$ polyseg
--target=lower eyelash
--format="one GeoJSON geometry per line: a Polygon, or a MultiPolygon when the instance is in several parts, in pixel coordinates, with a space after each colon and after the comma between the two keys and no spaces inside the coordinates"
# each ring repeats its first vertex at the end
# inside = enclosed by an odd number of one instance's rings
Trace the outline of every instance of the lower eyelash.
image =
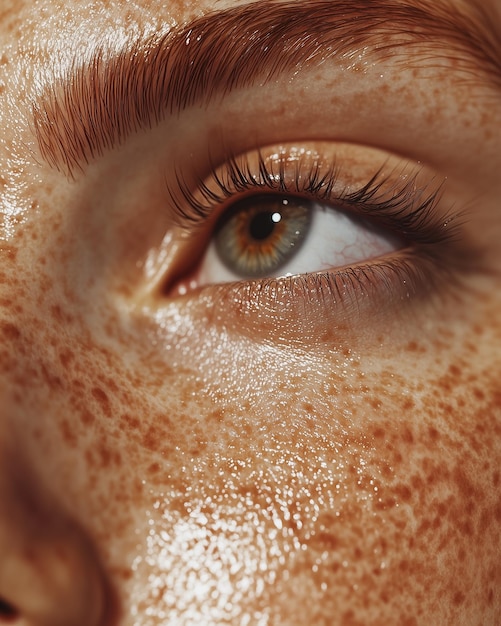
{"type": "Polygon", "coordinates": [[[252,337],[262,335],[268,325],[275,343],[281,335],[289,337],[292,332],[301,342],[305,333],[320,336],[319,328],[352,330],[357,333],[364,329],[360,324],[365,318],[369,323],[369,329],[373,329],[377,318],[387,330],[392,320],[399,315],[405,316],[408,324],[410,318],[421,307],[430,303],[434,296],[438,298],[451,294],[459,282],[457,273],[443,263],[439,263],[440,253],[427,249],[420,255],[417,250],[402,250],[394,257],[348,268],[286,277],[242,281],[201,287],[200,294],[207,296],[194,299],[211,309],[211,317],[225,319],[225,326],[231,327],[231,319],[235,320],[236,330],[244,333],[249,332],[252,337]]]}

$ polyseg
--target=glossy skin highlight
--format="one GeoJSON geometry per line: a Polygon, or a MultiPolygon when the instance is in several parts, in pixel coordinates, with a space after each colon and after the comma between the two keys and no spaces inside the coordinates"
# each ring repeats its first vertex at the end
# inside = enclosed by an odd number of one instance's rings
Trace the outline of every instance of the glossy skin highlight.
{"type": "MultiPolygon", "coordinates": [[[[0,598],[16,612],[12,623],[24,626],[144,626],[206,624],[291,625],[419,624],[496,625],[501,621],[501,314],[499,182],[501,110],[498,87],[482,77],[476,101],[453,60],[446,67],[393,57],[368,63],[368,69],[331,63],[283,83],[230,95],[218,106],[191,110],[150,130],[142,130],[71,177],[43,161],[33,131],[31,102],[39,87],[36,78],[66,64],[64,41],[83,51],[108,35],[117,46],[121,33],[152,33],[224,7],[207,2],[161,4],[153,2],[90,4],[12,2],[0,23],[3,54],[0,69],[1,170],[0,291],[0,598]],[[225,148],[217,143],[223,120],[239,151],[253,150],[247,130],[251,125],[264,145],[331,141],[346,164],[345,183],[351,185],[395,155],[430,168],[430,178],[448,179],[440,212],[459,209],[458,253],[443,253],[424,285],[412,290],[393,280],[394,292],[369,289],[363,299],[340,304],[291,283],[270,282],[267,288],[203,286],[180,298],[166,292],[167,278],[180,272],[193,249],[172,225],[162,186],[176,164],[194,175],[207,169],[207,151],[196,147],[212,142],[215,154],[225,148]],[[256,120],[265,100],[270,115],[256,120]],[[339,113],[328,125],[330,105],[339,113]],[[356,103],[360,118],[349,115],[356,103]]],[[[500,7],[491,0],[493,16],[500,7]]]]}

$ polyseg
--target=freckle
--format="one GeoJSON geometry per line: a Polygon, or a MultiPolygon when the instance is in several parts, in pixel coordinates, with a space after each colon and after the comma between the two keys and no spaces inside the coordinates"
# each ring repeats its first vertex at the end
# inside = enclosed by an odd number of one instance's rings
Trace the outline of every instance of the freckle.
{"type": "Polygon", "coordinates": [[[442,502],[440,502],[437,506],[436,508],[438,516],[443,517],[445,517],[448,512],[449,508],[449,507],[448,503],[442,502]]]}
{"type": "Polygon", "coordinates": [[[479,400],[484,400],[485,398],[485,394],[481,389],[477,388],[473,388],[473,393],[476,399],[477,398],[479,400]]]}
{"type": "Polygon", "coordinates": [[[128,414],[124,414],[120,416],[120,420],[126,424],[127,428],[131,430],[136,430],[140,428],[141,423],[139,419],[128,414]]]}
{"type": "Polygon", "coordinates": [[[124,569],[121,569],[121,570],[116,571],[115,576],[125,581],[132,579],[133,573],[131,570],[124,569]]]}
{"type": "Polygon", "coordinates": [[[461,468],[456,468],[453,475],[453,478],[457,486],[465,499],[470,500],[477,494],[476,490],[472,483],[461,468]]]}
{"type": "Polygon", "coordinates": [[[480,336],[482,336],[484,333],[484,328],[481,326],[477,324],[476,323],[473,327],[473,331],[475,335],[480,336]]]}
{"type": "Polygon", "coordinates": [[[84,410],[80,415],[80,419],[82,423],[85,427],[89,427],[90,426],[94,423],[95,419],[94,415],[89,412],[90,411],[84,410]]]}
{"type": "Polygon", "coordinates": [[[426,475],[426,482],[428,489],[435,485],[439,483],[444,481],[447,476],[443,475],[448,473],[442,468],[432,468],[426,475]]]}
{"type": "Polygon", "coordinates": [[[454,594],[453,601],[456,606],[458,606],[464,603],[465,598],[464,594],[460,592],[457,592],[454,594]]]}
{"type": "Polygon", "coordinates": [[[337,340],[338,336],[338,334],[332,331],[328,330],[329,331],[324,332],[321,337],[321,341],[326,344],[333,343],[337,340]]]}
{"type": "Polygon", "coordinates": [[[467,350],[472,353],[475,354],[478,352],[478,347],[477,345],[470,342],[469,342],[465,344],[466,351],[467,350]]]}
{"type": "Polygon", "coordinates": [[[6,339],[15,340],[19,339],[21,335],[19,328],[14,324],[7,322],[0,322],[0,332],[6,339]]]}
{"type": "Polygon", "coordinates": [[[433,442],[435,442],[439,439],[440,435],[437,429],[431,426],[429,426],[428,429],[428,434],[430,438],[433,442]]]}
{"type": "Polygon", "coordinates": [[[64,385],[60,377],[52,373],[43,362],[40,369],[43,377],[46,382],[47,386],[53,391],[61,389],[64,385]]]}
{"type": "Polygon", "coordinates": [[[395,498],[389,497],[383,497],[379,499],[374,503],[374,505],[375,509],[385,511],[393,508],[398,505],[397,500],[396,502],[395,498]]]}
{"type": "Polygon", "coordinates": [[[70,364],[74,359],[74,354],[72,351],[68,349],[63,349],[59,354],[59,359],[64,368],[68,368],[70,364]]]}
{"type": "Polygon", "coordinates": [[[153,474],[157,474],[160,470],[161,468],[159,463],[155,462],[153,463],[151,463],[147,469],[148,474],[153,475],[153,474]]]}
{"type": "Polygon", "coordinates": [[[106,468],[110,466],[111,460],[111,455],[110,451],[107,447],[102,444],[97,448],[97,451],[100,457],[100,463],[102,468],[106,468]]]}
{"type": "Polygon", "coordinates": [[[426,349],[415,341],[410,341],[405,348],[406,351],[413,353],[426,353],[426,349]]]}
{"type": "Polygon", "coordinates": [[[472,537],[474,533],[473,527],[472,526],[470,522],[461,522],[457,524],[457,528],[458,528],[462,536],[468,537],[472,537]]]}
{"type": "Polygon", "coordinates": [[[109,399],[105,391],[98,387],[94,387],[91,391],[92,395],[99,404],[103,412],[107,417],[111,417],[111,408],[109,399]]]}
{"type": "Polygon", "coordinates": [[[492,482],[494,487],[498,487],[499,485],[500,479],[500,475],[499,471],[494,471],[492,479],[492,482]]]}
{"type": "Polygon", "coordinates": [[[414,436],[411,430],[407,427],[404,427],[402,431],[402,440],[407,443],[409,444],[413,444],[414,442],[414,436]]]}
{"type": "Polygon", "coordinates": [[[450,374],[456,377],[458,377],[462,375],[462,370],[456,365],[452,364],[449,366],[449,370],[450,374]]]}
{"type": "Polygon", "coordinates": [[[380,399],[376,398],[370,398],[368,399],[370,406],[371,406],[375,409],[380,409],[383,405],[383,404],[380,399]]]}
{"type": "Polygon", "coordinates": [[[402,409],[406,411],[407,411],[413,408],[415,404],[413,400],[410,398],[406,398],[402,404],[402,409]]]}
{"type": "Polygon", "coordinates": [[[349,610],[344,613],[342,617],[343,618],[343,622],[341,623],[350,624],[354,623],[354,617],[355,619],[354,612],[351,610],[349,610]]]}
{"type": "Polygon", "coordinates": [[[71,448],[76,448],[77,440],[74,432],[66,419],[61,422],[60,427],[61,432],[64,440],[67,445],[71,448]]]}
{"type": "Polygon", "coordinates": [[[46,274],[42,274],[38,279],[40,291],[41,292],[39,300],[40,302],[44,302],[44,297],[52,291],[54,287],[53,277],[46,274]]]}
{"type": "Polygon", "coordinates": [[[500,409],[501,407],[501,391],[496,390],[492,392],[492,393],[490,401],[491,405],[495,407],[496,409],[500,409]]]}
{"type": "Polygon", "coordinates": [[[211,411],[208,416],[208,419],[212,421],[221,422],[224,420],[224,413],[222,409],[218,409],[211,411]]]}
{"type": "Polygon", "coordinates": [[[411,482],[412,486],[415,491],[422,491],[423,489],[423,480],[420,476],[416,475],[411,478],[411,482]]]}
{"type": "Polygon", "coordinates": [[[150,425],[143,437],[141,442],[143,446],[152,451],[159,451],[162,441],[162,433],[156,426],[150,425]]]}
{"type": "Polygon", "coordinates": [[[70,383],[72,391],[72,402],[75,407],[79,399],[87,397],[87,391],[85,386],[81,380],[75,379],[71,379],[70,383]]]}
{"type": "Polygon", "coordinates": [[[88,465],[91,466],[94,464],[94,456],[93,449],[90,449],[90,448],[85,451],[85,458],[88,465]]]}
{"type": "Polygon", "coordinates": [[[456,412],[455,408],[450,404],[445,402],[441,402],[440,401],[439,406],[443,413],[450,417],[454,416],[456,412]]]}
{"type": "Polygon", "coordinates": [[[405,502],[409,502],[411,500],[412,496],[412,491],[408,486],[404,484],[405,485],[400,485],[395,488],[395,492],[398,498],[399,499],[405,502]]]}
{"type": "Polygon", "coordinates": [[[5,260],[14,261],[16,260],[18,252],[18,248],[14,246],[4,245],[3,244],[0,248],[0,252],[5,260]]]}
{"type": "Polygon", "coordinates": [[[197,442],[199,443],[191,448],[190,448],[189,452],[192,456],[196,457],[203,453],[208,445],[204,442],[197,442]]]}
{"type": "Polygon", "coordinates": [[[67,324],[73,321],[73,317],[66,312],[58,305],[53,305],[50,310],[52,316],[58,323],[62,323],[67,324]]]}

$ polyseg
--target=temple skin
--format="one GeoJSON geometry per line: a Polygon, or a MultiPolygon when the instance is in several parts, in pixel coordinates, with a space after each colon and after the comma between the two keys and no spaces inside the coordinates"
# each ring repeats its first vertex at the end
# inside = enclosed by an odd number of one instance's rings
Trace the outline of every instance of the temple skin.
{"type": "MultiPolygon", "coordinates": [[[[301,63],[205,97],[185,98],[182,110],[145,113],[140,94],[165,93],[147,84],[114,92],[135,99],[109,109],[103,99],[112,74],[116,91],[124,76],[100,71],[121,58],[150,59],[177,36],[189,55],[216,10],[237,18],[237,41],[244,13],[252,26],[267,10],[271,20],[251,30],[257,42],[278,14],[269,4],[203,1],[112,0],[108,2],[8,0],[0,9],[0,624],[21,626],[300,625],[496,625],[501,623],[501,195],[500,0],[445,0],[437,4],[398,0],[348,3],[381,16],[382,26],[347,39],[338,50],[320,48],[301,63]],[[399,227],[395,215],[377,223],[399,241],[387,262],[369,258],[362,273],[346,245],[335,278],[289,278],[230,284],[195,284],[217,215],[196,226],[172,207],[187,201],[176,184],[196,189],[234,155],[247,154],[250,167],[258,163],[257,151],[269,169],[275,164],[336,163],[337,185],[354,191],[381,170],[383,200],[402,187],[408,196],[433,194],[427,233],[417,219],[399,227]],[[440,15],[427,21],[417,10],[441,6],[440,15]],[[88,92],[71,89],[83,67],[88,92]]],[[[231,54],[207,69],[209,91],[231,54]]],[[[320,3],[296,1],[279,7],[320,10],[320,3]]],[[[332,0],[337,27],[343,13],[332,0]]]]}

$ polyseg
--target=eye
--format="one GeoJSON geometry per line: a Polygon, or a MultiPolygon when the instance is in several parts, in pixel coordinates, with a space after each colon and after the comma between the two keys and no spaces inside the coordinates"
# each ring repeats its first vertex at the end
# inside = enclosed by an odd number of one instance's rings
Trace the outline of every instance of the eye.
{"type": "Polygon", "coordinates": [[[418,163],[412,168],[400,160],[367,148],[319,143],[313,149],[291,146],[272,147],[225,158],[220,166],[211,166],[203,176],[193,173],[186,179],[181,171],[177,173],[174,185],[168,186],[168,200],[179,236],[179,252],[171,274],[165,276],[164,293],[183,296],[200,288],[229,283],[253,285],[258,290],[270,280],[291,277],[312,280],[325,276],[340,284],[332,290],[343,294],[350,285],[358,285],[363,295],[370,283],[373,292],[383,293],[393,275],[397,275],[405,295],[418,287],[418,268],[430,258],[431,252],[451,240],[448,215],[436,209],[441,197],[440,189],[418,163]]]}
{"type": "Polygon", "coordinates": [[[279,195],[270,193],[252,196],[236,201],[224,214],[216,225],[206,252],[193,278],[199,286],[210,284],[268,277],[278,277],[317,272],[365,262],[396,250],[403,245],[398,239],[371,224],[368,220],[322,203],[290,194],[279,195]]]}

